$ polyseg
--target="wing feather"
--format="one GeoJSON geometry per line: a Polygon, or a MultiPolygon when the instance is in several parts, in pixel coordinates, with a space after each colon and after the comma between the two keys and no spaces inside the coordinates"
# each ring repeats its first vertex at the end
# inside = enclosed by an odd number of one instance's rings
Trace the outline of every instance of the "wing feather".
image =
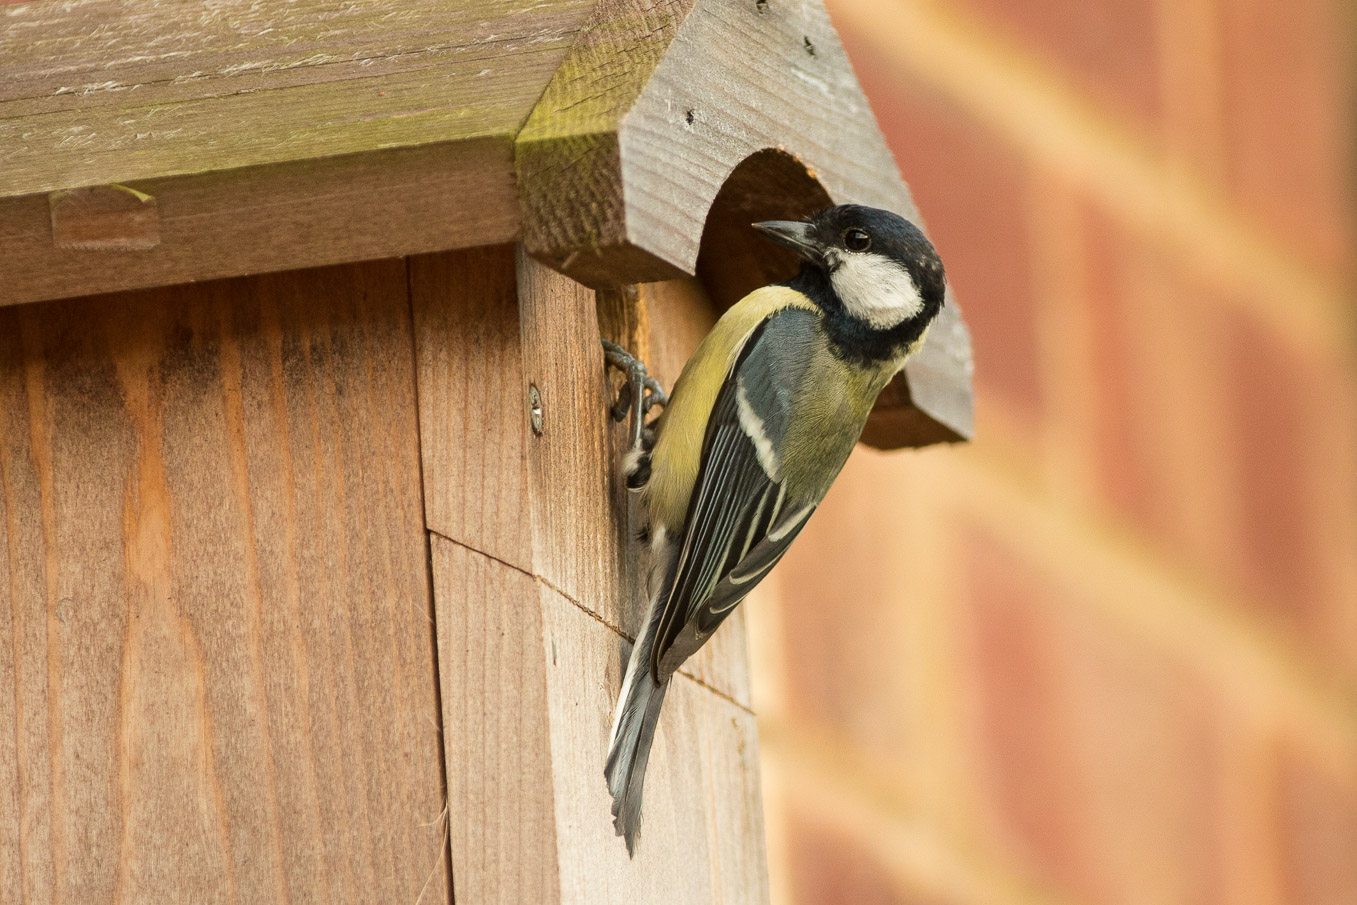
{"type": "Polygon", "coordinates": [[[781,468],[791,416],[791,400],[810,358],[807,344],[813,340],[816,313],[800,309],[787,309],[772,314],[755,329],[721,387],[708,422],[698,476],[690,501],[673,581],[666,598],[651,659],[651,671],[657,680],[665,679],[711,635],[728,614],[781,557],[819,501],[789,499],[781,468]]]}

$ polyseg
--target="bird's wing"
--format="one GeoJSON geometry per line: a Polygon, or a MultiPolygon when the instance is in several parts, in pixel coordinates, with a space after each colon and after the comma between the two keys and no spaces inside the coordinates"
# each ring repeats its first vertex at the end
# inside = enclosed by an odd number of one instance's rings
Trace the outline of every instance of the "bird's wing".
{"type": "Polygon", "coordinates": [[[658,680],[666,678],[709,637],[732,610],[780,558],[820,501],[791,499],[783,480],[785,441],[792,415],[791,400],[810,360],[817,313],[801,309],[781,309],[754,329],[719,391],[708,422],[700,467],[690,500],[685,526],[651,657],[651,671],[658,680]]]}

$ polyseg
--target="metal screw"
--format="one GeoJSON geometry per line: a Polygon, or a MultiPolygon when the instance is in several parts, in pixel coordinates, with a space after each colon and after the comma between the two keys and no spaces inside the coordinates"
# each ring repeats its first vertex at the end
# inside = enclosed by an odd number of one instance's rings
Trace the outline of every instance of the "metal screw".
{"type": "Polygon", "coordinates": [[[543,436],[543,410],[541,393],[535,384],[530,384],[529,392],[530,412],[530,423],[535,436],[543,436]]]}

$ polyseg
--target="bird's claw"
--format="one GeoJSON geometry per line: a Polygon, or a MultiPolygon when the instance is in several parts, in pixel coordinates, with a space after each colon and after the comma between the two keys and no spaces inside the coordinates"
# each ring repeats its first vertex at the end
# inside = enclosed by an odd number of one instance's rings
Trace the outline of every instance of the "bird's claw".
{"type": "Polygon", "coordinates": [[[645,428],[645,418],[655,406],[663,407],[668,401],[667,396],[656,379],[648,374],[645,364],[628,353],[620,345],[602,339],[606,365],[622,371],[626,378],[615,403],[610,407],[610,414],[615,421],[622,421],[631,415],[631,442],[633,449],[642,447],[645,428]]]}

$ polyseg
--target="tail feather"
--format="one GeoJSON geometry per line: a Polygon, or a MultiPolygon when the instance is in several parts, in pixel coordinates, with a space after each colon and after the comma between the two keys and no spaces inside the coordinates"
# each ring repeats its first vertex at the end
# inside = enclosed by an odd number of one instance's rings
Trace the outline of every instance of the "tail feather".
{"type": "Polygon", "coordinates": [[[650,649],[654,637],[653,626],[648,626],[633,648],[617,707],[605,775],[613,800],[612,812],[617,833],[625,838],[629,855],[633,855],[641,818],[642,791],[649,754],[668,682],[656,682],[649,669],[650,649]]]}

